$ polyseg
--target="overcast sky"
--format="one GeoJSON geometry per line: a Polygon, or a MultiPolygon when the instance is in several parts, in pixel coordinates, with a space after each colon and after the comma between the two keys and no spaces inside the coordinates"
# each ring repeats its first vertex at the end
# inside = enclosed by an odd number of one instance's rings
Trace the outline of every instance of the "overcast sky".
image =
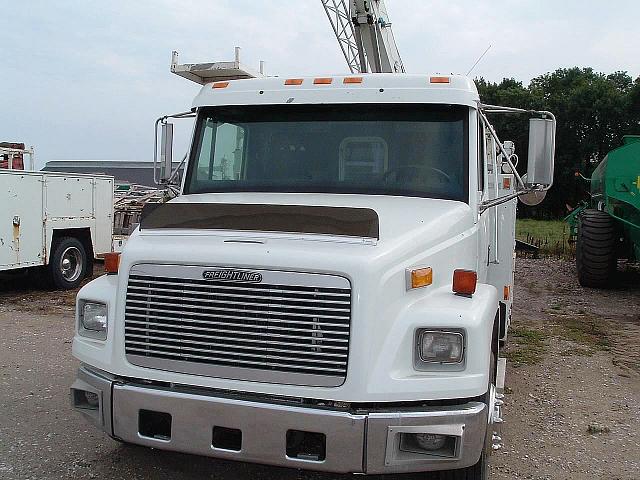
{"type": "MultiPolygon", "coordinates": [[[[117,159],[150,160],[153,153],[153,121],[163,114],[188,110],[199,86],[169,73],[171,50],[179,50],[181,63],[232,59],[234,45],[243,46],[242,61],[257,68],[259,60],[265,60],[268,75],[292,75],[346,72],[346,65],[319,0],[148,0],[128,1],[0,0],[0,93],[0,141],[21,141],[35,147],[39,164],[56,159],[117,159]]],[[[592,1],[588,0],[386,0],[394,32],[407,71],[414,73],[465,73],[488,46],[493,46],[472,74],[496,81],[512,76],[527,83],[533,77],[561,67],[590,66],[601,72],[628,71],[634,78],[640,75],[640,0],[592,1]]],[[[184,149],[189,125],[181,129],[178,150],[184,149]]]]}

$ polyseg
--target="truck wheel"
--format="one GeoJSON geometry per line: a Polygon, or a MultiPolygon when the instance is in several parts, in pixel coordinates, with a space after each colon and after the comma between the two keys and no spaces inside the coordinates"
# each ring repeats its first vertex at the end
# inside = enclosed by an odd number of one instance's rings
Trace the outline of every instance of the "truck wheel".
{"type": "Polygon", "coordinates": [[[50,275],[53,283],[56,288],[66,290],[78,287],[82,280],[85,276],[88,264],[87,255],[86,251],[83,245],[77,238],[71,237],[62,237],[56,243],[49,263],[50,275]]]}
{"type": "Polygon", "coordinates": [[[600,288],[608,286],[615,275],[617,258],[616,251],[616,244],[617,238],[615,221],[608,213],[597,210],[591,209],[585,211],[579,216],[576,250],[576,263],[579,282],[582,286],[600,288]]]}
{"type": "Polygon", "coordinates": [[[468,468],[455,470],[440,473],[439,480],[488,480],[489,476],[488,477],[489,472],[487,458],[487,454],[483,451],[479,460],[476,464],[468,468]]]}
{"type": "MultiPolygon", "coordinates": [[[[491,431],[488,432],[484,447],[477,463],[467,468],[441,472],[437,478],[439,480],[488,480],[489,476],[488,457],[488,453],[491,447],[490,439],[493,432],[493,425],[491,422],[488,427],[491,431]]],[[[492,345],[492,352],[489,369],[489,379],[488,390],[484,400],[487,405],[491,404],[490,398],[492,391],[496,384],[496,378],[497,360],[499,356],[499,311],[494,322],[494,327],[491,345],[492,345]]],[[[492,411],[487,413],[491,415],[492,411]]]]}

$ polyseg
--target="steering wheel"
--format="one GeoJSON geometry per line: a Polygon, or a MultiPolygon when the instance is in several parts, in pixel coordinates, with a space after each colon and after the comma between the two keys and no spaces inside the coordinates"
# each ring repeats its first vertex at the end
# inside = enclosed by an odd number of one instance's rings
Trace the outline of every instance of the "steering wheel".
{"type": "Polygon", "coordinates": [[[407,178],[421,171],[431,171],[435,172],[441,176],[448,183],[452,183],[452,178],[446,173],[442,170],[434,167],[429,166],[417,165],[404,165],[391,169],[384,173],[383,180],[386,182],[391,175],[396,175],[396,180],[399,175],[404,175],[408,174],[407,178]]]}

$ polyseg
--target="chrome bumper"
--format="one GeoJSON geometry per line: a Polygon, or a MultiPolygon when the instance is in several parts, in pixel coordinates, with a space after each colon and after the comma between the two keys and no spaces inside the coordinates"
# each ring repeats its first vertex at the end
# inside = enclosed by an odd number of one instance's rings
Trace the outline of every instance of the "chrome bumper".
{"type": "Polygon", "coordinates": [[[476,402],[446,407],[367,412],[360,414],[315,408],[273,404],[181,392],[149,386],[131,385],[117,381],[107,374],[80,367],[76,381],[71,388],[72,405],[103,431],[126,442],[162,449],[226,459],[294,468],[341,473],[358,473],[377,474],[455,469],[470,466],[477,462],[483,449],[487,426],[487,409],[484,403],[476,402]],[[453,457],[443,457],[400,450],[400,434],[417,432],[445,434],[458,437],[453,457]],[[287,433],[292,430],[325,435],[324,459],[295,458],[287,454],[287,433]],[[214,447],[213,432],[216,426],[241,432],[241,446],[236,449],[214,447]],[[169,419],[169,434],[149,436],[144,430],[142,417],[148,411],[169,419]],[[90,405],[83,400],[85,391],[97,394],[97,405],[90,405]]]}

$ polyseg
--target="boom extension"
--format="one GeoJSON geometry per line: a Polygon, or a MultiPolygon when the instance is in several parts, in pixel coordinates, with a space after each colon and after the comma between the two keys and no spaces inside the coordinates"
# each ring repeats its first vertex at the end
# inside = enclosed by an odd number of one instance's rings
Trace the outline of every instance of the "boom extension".
{"type": "Polygon", "coordinates": [[[349,7],[346,0],[321,0],[348,65],[352,73],[365,73],[369,71],[375,73],[404,73],[405,71],[391,28],[384,0],[349,0],[349,7]]]}

